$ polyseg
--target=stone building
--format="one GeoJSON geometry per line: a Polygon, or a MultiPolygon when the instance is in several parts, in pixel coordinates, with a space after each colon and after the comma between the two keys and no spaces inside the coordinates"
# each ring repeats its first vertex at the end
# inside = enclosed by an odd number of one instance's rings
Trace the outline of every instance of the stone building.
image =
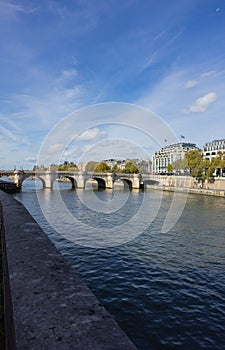
{"type": "Polygon", "coordinates": [[[203,159],[207,159],[211,161],[217,156],[219,152],[225,153],[225,139],[221,139],[223,140],[216,140],[209,142],[206,143],[203,148],[203,159]]]}
{"type": "Polygon", "coordinates": [[[163,147],[161,150],[157,151],[153,154],[152,161],[152,172],[155,174],[165,174],[168,172],[167,169],[168,165],[173,163],[175,161],[179,160],[184,159],[185,155],[188,151],[198,149],[194,143],[179,142],[179,143],[174,144],[163,147]]]}

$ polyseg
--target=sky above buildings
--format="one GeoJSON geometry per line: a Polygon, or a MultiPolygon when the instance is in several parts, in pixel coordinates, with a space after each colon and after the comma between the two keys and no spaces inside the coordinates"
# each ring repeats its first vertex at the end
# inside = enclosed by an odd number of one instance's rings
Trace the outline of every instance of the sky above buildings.
{"type": "MultiPolygon", "coordinates": [[[[225,137],[225,4],[224,0],[128,0],[124,1],[114,0],[42,0],[1,0],[0,9],[0,169],[23,168],[32,168],[36,161],[39,150],[49,132],[68,115],[77,110],[97,103],[114,102],[134,104],[148,109],[159,115],[179,138],[184,135],[185,141],[194,142],[201,148],[205,142],[225,137]]],[[[124,151],[123,134],[128,138],[133,132],[117,127],[100,125],[83,130],[76,140],[80,147],[70,153],[66,147],[63,154],[70,160],[77,160],[76,151],[82,157],[82,152],[102,140],[110,145],[110,137],[118,138],[117,146],[124,151]]],[[[147,147],[144,138],[137,136],[139,146],[150,154],[151,145],[147,147]]],[[[58,144],[56,139],[49,152],[56,150],[58,144]]],[[[81,121],[80,116],[76,121],[80,131],[81,121]]],[[[132,150],[130,143],[127,149],[132,150]]],[[[129,117],[125,122],[129,124],[129,117]]]]}

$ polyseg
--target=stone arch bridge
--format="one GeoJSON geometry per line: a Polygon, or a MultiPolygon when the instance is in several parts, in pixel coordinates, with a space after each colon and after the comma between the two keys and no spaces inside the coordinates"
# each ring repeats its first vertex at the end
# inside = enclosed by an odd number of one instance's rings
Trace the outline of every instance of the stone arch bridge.
{"type": "Polygon", "coordinates": [[[148,174],[130,174],[108,173],[86,172],[53,171],[50,170],[46,171],[31,171],[15,170],[13,171],[1,171],[0,176],[8,176],[15,183],[18,188],[22,189],[22,185],[24,180],[28,178],[37,178],[41,180],[43,184],[43,188],[53,188],[54,182],[60,179],[65,178],[70,179],[73,188],[85,189],[85,185],[88,180],[96,180],[98,184],[98,188],[114,189],[114,183],[119,180],[121,182],[131,189],[138,189],[145,188],[146,185],[163,185],[164,183],[163,179],[160,178],[160,176],[148,174]]]}

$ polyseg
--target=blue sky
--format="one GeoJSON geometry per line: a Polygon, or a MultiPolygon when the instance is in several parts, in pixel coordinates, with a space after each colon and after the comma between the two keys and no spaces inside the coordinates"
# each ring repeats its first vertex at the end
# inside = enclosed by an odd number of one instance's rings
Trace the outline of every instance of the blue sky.
{"type": "MultiPolygon", "coordinates": [[[[215,139],[225,138],[225,0],[128,0],[124,1],[114,0],[57,0],[53,1],[45,0],[0,0],[0,92],[0,170],[15,167],[32,168],[40,146],[48,133],[62,118],[76,110],[96,103],[111,102],[122,102],[136,104],[149,109],[161,116],[175,132],[177,136],[185,135],[185,140],[195,142],[201,148],[205,142],[215,139]]],[[[95,142],[98,138],[106,137],[106,132],[100,128],[96,128],[90,132],[95,142]]],[[[88,146],[92,137],[86,135],[82,141],[88,146]]]]}

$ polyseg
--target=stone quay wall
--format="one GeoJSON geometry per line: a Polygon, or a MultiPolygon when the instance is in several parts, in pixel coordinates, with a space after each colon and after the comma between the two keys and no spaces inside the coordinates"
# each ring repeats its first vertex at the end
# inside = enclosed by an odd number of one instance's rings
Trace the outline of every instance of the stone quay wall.
{"type": "Polygon", "coordinates": [[[225,178],[218,177],[212,180],[206,180],[204,181],[195,179],[194,177],[188,176],[178,176],[156,175],[155,177],[156,181],[158,176],[159,185],[148,185],[147,188],[151,189],[155,189],[167,191],[187,192],[191,193],[209,195],[223,197],[225,197],[225,178]]]}

